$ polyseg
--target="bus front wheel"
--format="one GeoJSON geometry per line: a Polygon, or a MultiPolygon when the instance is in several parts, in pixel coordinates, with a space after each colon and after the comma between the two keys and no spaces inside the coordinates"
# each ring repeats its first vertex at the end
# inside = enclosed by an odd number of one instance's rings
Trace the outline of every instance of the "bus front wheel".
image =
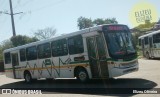
{"type": "Polygon", "coordinates": [[[88,74],[86,70],[82,68],[78,68],[76,74],[76,78],[77,76],[78,81],[83,82],[87,82],[89,79],[88,74]]]}

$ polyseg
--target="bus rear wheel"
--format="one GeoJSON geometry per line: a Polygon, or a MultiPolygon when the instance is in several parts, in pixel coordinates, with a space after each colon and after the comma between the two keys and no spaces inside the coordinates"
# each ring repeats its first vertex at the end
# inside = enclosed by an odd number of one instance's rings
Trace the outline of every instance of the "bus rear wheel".
{"type": "Polygon", "coordinates": [[[29,72],[25,72],[24,77],[26,83],[31,83],[32,82],[32,78],[30,73],[29,72]]]}
{"type": "Polygon", "coordinates": [[[77,80],[80,82],[87,82],[89,79],[88,74],[86,70],[82,68],[78,68],[76,74],[77,80]]]}

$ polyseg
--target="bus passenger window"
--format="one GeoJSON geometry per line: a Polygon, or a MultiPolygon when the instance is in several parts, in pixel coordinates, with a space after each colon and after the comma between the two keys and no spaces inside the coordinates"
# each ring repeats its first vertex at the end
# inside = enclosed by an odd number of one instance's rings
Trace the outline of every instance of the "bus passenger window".
{"type": "Polygon", "coordinates": [[[160,43],[160,33],[153,35],[153,43],[160,43]]]}
{"type": "Polygon", "coordinates": [[[68,39],[69,55],[70,54],[74,54],[83,53],[84,52],[83,41],[82,36],[80,35],[76,36],[75,36],[68,39]]]}
{"type": "Polygon", "coordinates": [[[38,58],[42,59],[43,58],[47,58],[51,57],[51,50],[50,43],[44,43],[46,44],[42,44],[38,46],[38,58]]]}
{"type": "Polygon", "coordinates": [[[34,46],[27,48],[26,51],[27,60],[29,61],[30,60],[36,60],[37,58],[37,50],[36,46],[34,46]]]}
{"type": "Polygon", "coordinates": [[[146,37],[144,38],[145,42],[145,45],[148,45],[148,37],[146,37]]]}
{"type": "Polygon", "coordinates": [[[26,61],[26,54],[25,49],[21,49],[20,52],[20,60],[21,62],[26,61]]]}
{"type": "Polygon", "coordinates": [[[5,64],[10,64],[11,63],[11,59],[10,52],[8,52],[4,54],[5,60],[5,64]]]}
{"type": "Polygon", "coordinates": [[[68,54],[68,50],[67,43],[66,39],[61,39],[63,40],[53,41],[52,44],[52,56],[54,57],[67,55],[68,54]]]}

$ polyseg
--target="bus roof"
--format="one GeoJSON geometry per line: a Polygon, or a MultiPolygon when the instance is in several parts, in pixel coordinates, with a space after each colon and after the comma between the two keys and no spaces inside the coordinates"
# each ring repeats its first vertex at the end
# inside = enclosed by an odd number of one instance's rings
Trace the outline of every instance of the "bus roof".
{"type": "Polygon", "coordinates": [[[74,32],[66,34],[61,35],[56,37],[52,37],[52,38],[39,41],[34,42],[27,44],[23,45],[8,49],[4,50],[3,53],[11,51],[20,49],[33,46],[36,45],[42,44],[48,42],[61,39],[70,37],[82,34],[87,33],[94,31],[101,31],[102,30],[102,26],[111,25],[124,25],[122,24],[102,24],[104,25],[100,25],[93,27],[88,28],[74,32]]]}
{"type": "Polygon", "coordinates": [[[160,33],[160,30],[156,30],[158,31],[154,31],[150,33],[143,35],[139,37],[138,38],[138,39],[143,38],[147,36],[153,35],[159,33],[160,33]]]}

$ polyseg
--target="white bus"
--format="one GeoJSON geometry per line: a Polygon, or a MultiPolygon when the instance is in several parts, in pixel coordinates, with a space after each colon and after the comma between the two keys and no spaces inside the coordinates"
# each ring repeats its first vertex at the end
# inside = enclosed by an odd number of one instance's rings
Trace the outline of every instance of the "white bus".
{"type": "Polygon", "coordinates": [[[137,54],[134,48],[132,41],[131,33],[126,25],[114,24],[108,25],[102,25],[85,29],[80,31],[75,32],[65,35],[49,39],[28,44],[5,50],[4,53],[5,72],[7,77],[18,79],[25,79],[26,82],[30,82],[34,79],[46,78],[47,79],[60,79],[73,78],[77,79],[81,82],[85,82],[89,79],[104,79],[111,78],[123,75],[132,72],[137,71],[138,67],[137,54]]]}
{"type": "Polygon", "coordinates": [[[138,38],[139,40],[139,45],[142,50],[143,56],[149,59],[150,58],[160,58],[160,30],[156,31],[153,31],[145,35],[143,35],[138,38]]]}

